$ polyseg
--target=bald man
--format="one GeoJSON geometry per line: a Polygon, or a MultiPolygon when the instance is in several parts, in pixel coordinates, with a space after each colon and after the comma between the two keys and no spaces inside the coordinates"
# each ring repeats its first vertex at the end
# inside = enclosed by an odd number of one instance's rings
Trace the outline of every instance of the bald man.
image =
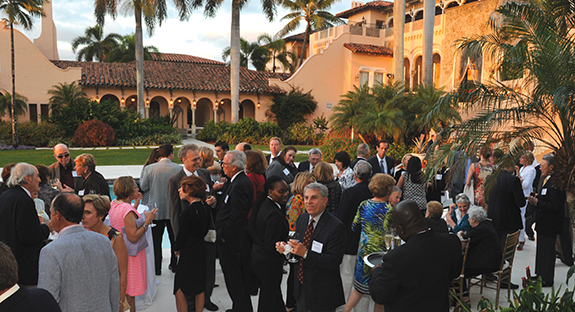
{"type": "Polygon", "coordinates": [[[49,166],[50,174],[51,179],[59,179],[63,187],[67,186],[75,190],[79,190],[83,182],[83,177],[76,172],[74,168],[75,164],[71,157],[69,150],[67,145],[61,143],[56,145],[55,145],[53,149],[56,162],[49,166]]]}
{"type": "Polygon", "coordinates": [[[370,288],[370,294],[375,302],[384,306],[386,312],[400,311],[404,312],[417,311],[438,311],[445,312],[449,311],[449,303],[448,294],[451,281],[460,274],[462,264],[461,243],[455,234],[439,234],[428,228],[415,201],[410,200],[401,202],[395,206],[392,212],[396,232],[406,243],[388,252],[384,257],[382,263],[374,268],[370,288]]]}

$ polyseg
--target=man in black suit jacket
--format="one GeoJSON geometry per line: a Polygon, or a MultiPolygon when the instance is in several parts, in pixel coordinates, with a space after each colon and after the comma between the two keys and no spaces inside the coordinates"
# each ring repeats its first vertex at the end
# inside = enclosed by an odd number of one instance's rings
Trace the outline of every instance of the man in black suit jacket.
{"type": "Polygon", "coordinates": [[[502,248],[504,247],[507,234],[513,233],[523,228],[520,208],[524,206],[526,201],[522,188],[520,180],[511,173],[512,168],[505,168],[496,175],[489,178],[495,178],[496,180],[487,198],[489,207],[487,215],[491,220],[497,232],[502,248]]]}
{"type": "Polygon", "coordinates": [[[365,200],[373,197],[372,193],[369,189],[369,182],[371,175],[371,166],[366,160],[360,160],[354,168],[354,174],[357,184],[343,192],[341,199],[337,216],[340,221],[344,224],[346,235],[343,260],[340,268],[340,272],[343,283],[345,298],[348,298],[352,288],[352,284],[355,270],[356,258],[360,236],[360,231],[354,232],[352,229],[352,223],[356,215],[359,204],[365,200]]]}
{"type": "Polygon", "coordinates": [[[233,150],[228,152],[224,157],[223,170],[230,179],[222,205],[219,209],[216,220],[217,242],[219,257],[227,289],[233,303],[232,312],[252,312],[252,307],[248,282],[248,276],[250,269],[246,264],[246,260],[250,255],[245,253],[247,246],[246,228],[249,210],[253,203],[253,184],[244,172],[246,157],[243,152],[233,150]]]}
{"type": "Polygon", "coordinates": [[[395,206],[392,212],[396,232],[406,243],[395,248],[384,256],[382,264],[378,264],[373,272],[370,288],[370,294],[375,302],[383,305],[386,312],[402,312],[437,311],[445,312],[449,311],[449,288],[452,280],[460,274],[462,265],[461,244],[456,235],[450,234],[438,234],[428,229],[415,201],[409,200],[401,202],[395,206]]]}
{"type": "Polygon", "coordinates": [[[389,149],[389,144],[386,140],[382,140],[378,142],[377,150],[377,154],[367,160],[372,165],[372,174],[374,175],[377,173],[383,173],[388,174],[393,176],[395,164],[395,159],[385,155],[389,149]]]}
{"type": "MultiPolygon", "coordinates": [[[[179,217],[183,207],[189,206],[189,202],[180,199],[179,194],[180,182],[185,176],[195,175],[201,178],[206,184],[206,188],[208,197],[204,199],[206,203],[212,207],[215,207],[215,198],[212,196],[214,191],[214,185],[208,170],[200,167],[200,158],[198,145],[192,144],[186,144],[180,148],[178,155],[184,166],[180,171],[168,179],[168,186],[167,190],[168,194],[170,220],[175,237],[179,230],[179,217]]],[[[207,282],[205,294],[205,308],[211,311],[216,311],[217,307],[210,299],[212,294],[215,282],[215,268],[216,248],[215,243],[210,243],[206,242],[207,254],[207,263],[206,270],[207,276],[206,280],[207,282]]],[[[210,229],[214,229],[214,224],[210,220],[210,229]]],[[[211,217],[214,218],[215,212],[213,208],[211,217]]],[[[223,184],[219,184],[220,188],[223,184]]]]}
{"type": "Polygon", "coordinates": [[[308,160],[301,162],[298,166],[298,172],[304,172],[306,171],[311,173],[316,164],[322,161],[322,151],[317,148],[312,148],[308,153],[308,160]]]}
{"type": "Polygon", "coordinates": [[[8,245],[11,249],[18,263],[18,268],[19,284],[27,286],[37,285],[38,278],[39,258],[40,251],[49,235],[50,231],[52,230],[50,221],[45,224],[40,224],[34,201],[32,197],[37,195],[40,180],[37,169],[32,165],[25,163],[19,163],[12,170],[11,175],[8,181],[9,190],[3,193],[0,197],[0,240],[8,245]]]}
{"type": "Polygon", "coordinates": [[[0,296],[5,296],[7,297],[0,301],[0,311],[5,312],[19,312],[23,311],[30,312],[60,312],[61,310],[58,304],[52,295],[47,290],[38,288],[32,289],[28,289],[24,287],[20,287],[17,283],[18,279],[18,265],[13,254],[8,246],[0,241],[0,273],[0,296]]]}
{"type": "Polygon", "coordinates": [[[558,182],[553,178],[554,156],[551,154],[544,155],[540,165],[543,181],[536,197],[529,196],[528,201],[537,208],[536,215],[537,248],[536,251],[536,266],[535,271],[538,277],[542,277],[543,287],[549,287],[553,285],[554,280],[555,258],[555,244],[556,238],[561,232],[563,228],[564,210],[566,199],[566,193],[557,187],[558,182]]]}
{"type": "Polygon", "coordinates": [[[276,157],[278,157],[281,153],[281,141],[280,139],[276,137],[272,137],[269,142],[269,146],[271,154],[266,155],[266,159],[269,165],[276,157]]]}
{"type": "Polygon", "coordinates": [[[366,144],[366,143],[362,143],[358,145],[357,150],[357,156],[355,160],[350,164],[350,168],[354,169],[354,167],[357,163],[359,160],[363,160],[367,161],[369,157],[370,153],[370,150],[369,145],[366,144]]]}
{"type": "MultiPolygon", "coordinates": [[[[310,183],[304,190],[304,200],[307,212],[299,216],[296,222],[296,237],[300,241],[290,240],[289,244],[292,249],[291,253],[301,257],[296,274],[295,287],[297,302],[297,311],[301,312],[316,311],[333,311],[345,302],[341,278],[339,272],[339,267],[342,261],[345,237],[345,231],[343,223],[329,213],[324,213],[328,198],[328,188],[318,183],[310,183]],[[308,226],[311,235],[307,243],[305,239],[308,226]]],[[[281,244],[276,244],[277,251],[283,253],[284,249],[281,244]]]]}

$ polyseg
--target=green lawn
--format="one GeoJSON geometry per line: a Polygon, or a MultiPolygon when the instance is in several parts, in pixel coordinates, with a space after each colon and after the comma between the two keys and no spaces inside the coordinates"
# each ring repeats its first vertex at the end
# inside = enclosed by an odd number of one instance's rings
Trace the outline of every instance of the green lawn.
{"type": "MultiPolygon", "coordinates": [[[[150,149],[129,149],[127,150],[71,150],[71,157],[75,157],[83,153],[88,153],[93,155],[97,161],[97,165],[143,165],[146,161],[151,151],[150,149]]],[[[0,168],[9,163],[25,162],[32,164],[41,164],[50,165],[56,161],[51,150],[2,150],[0,153],[0,168]]],[[[269,151],[269,146],[265,145],[252,145],[252,149],[258,149],[264,151],[269,151]]],[[[300,162],[307,159],[307,155],[297,154],[295,161],[300,162]]],[[[314,146],[295,146],[299,150],[309,150],[314,146]]],[[[175,156],[174,162],[181,163],[175,156]]],[[[235,148],[235,145],[230,145],[231,149],[235,148]]],[[[177,156],[178,149],[174,152],[177,156]]]]}

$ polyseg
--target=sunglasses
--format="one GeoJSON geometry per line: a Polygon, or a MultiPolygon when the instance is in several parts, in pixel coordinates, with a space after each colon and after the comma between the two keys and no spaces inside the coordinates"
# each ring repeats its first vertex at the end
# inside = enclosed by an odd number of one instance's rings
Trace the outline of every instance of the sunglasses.
{"type": "Polygon", "coordinates": [[[70,154],[68,153],[64,153],[66,154],[57,155],[56,157],[59,159],[66,158],[70,156],[70,154]]]}

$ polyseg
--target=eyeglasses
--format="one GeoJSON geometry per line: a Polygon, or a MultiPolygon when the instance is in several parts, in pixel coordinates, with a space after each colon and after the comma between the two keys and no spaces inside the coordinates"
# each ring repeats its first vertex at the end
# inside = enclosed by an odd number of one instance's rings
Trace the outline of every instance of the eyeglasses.
{"type": "Polygon", "coordinates": [[[66,154],[57,155],[56,157],[59,159],[66,158],[70,156],[70,154],[68,153],[64,153],[66,154]]]}

